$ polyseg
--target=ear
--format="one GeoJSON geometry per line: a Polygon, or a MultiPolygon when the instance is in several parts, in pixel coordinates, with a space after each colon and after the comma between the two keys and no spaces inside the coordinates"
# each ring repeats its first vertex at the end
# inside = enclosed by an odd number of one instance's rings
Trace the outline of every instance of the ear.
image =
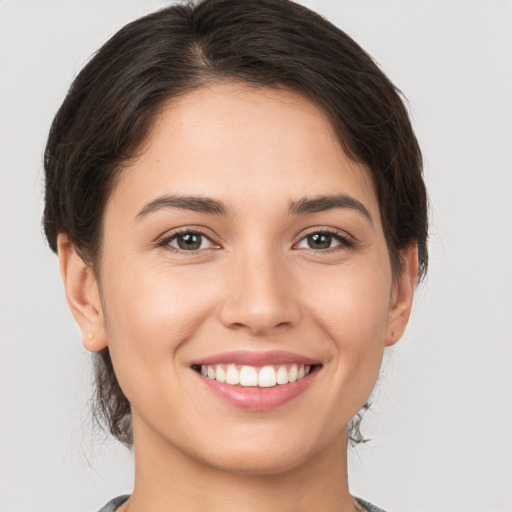
{"type": "Polygon", "coordinates": [[[107,346],[107,340],[98,284],[93,270],[90,265],[86,264],[77,252],[74,246],[66,235],[60,234],[57,241],[59,263],[67,300],[72,313],[81,331],[84,346],[92,352],[96,352],[107,346]]]}
{"type": "Polygon", "coordinates": [[[386,338],[385,342],[386,346],[390,346],[396,343],[402,336],[405,330],[410,316],[415,291],[418,280],[418,251],[417,244],[413,244],[401,252],[401,264],[402,270],[400,275],[395,281],[391,298],[391,302],[386,329],[386,338]]]}

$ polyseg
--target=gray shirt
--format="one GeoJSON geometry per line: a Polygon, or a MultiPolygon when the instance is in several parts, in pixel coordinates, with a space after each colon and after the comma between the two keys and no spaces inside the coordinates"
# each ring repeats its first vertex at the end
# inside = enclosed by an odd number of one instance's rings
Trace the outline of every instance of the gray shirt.
{"type": "MultiPolygon", "coordinates": [[[[113,512],[123,503],[129,498],[129,495],[124,495],[113,499],[102,508],[99,512],[113,512]]],[[[356,499],[360,505],[361,504],[368,512],[386,512],[381,509],[361,499],[357,498],[356,499]]]]}

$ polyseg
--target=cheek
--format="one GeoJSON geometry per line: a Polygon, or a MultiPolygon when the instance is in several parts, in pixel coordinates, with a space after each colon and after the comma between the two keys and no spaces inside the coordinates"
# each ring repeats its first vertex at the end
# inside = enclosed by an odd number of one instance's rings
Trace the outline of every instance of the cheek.
{"type": "Polygon", "coordinates": [[[130,380],[136,372],[140,374],[160,371],[159,367],[166,373],[179,353],[180,345],[189,339],[211,309],[212,301],[207,287],[201,290],[201,283],[190,278],[190,272],[171,272],[163,266],[137,265],[136,260],[130,264],[120,264],[109,274],[105,264],[105,277],[102,281],[102,292],[105,311],[106,327],[109,347],[120,382],[130,372],[130,380]]]}
{"type": "Polygon", "coordinates": [[[344,393],[348,386],[352,391],[356,400],[362,400],[361,406],[371,391],[378,376],[385,346],[387,321],[389,312],[392,281],[390,272],[381,272],[385,265],[368,264],[352,269],[346,269],[337,276],[332,275],[330,279],[322,279],[324,287],[311,290],[308,301],[311,313],[317,324],[322,326],[327,335],[326,348],[331,354],[330,364],[334,366],[339,392],[344,393]]]}
{"type": "Polygon", "coordinates": [[[369,264],[333,272],[328,276],[318,279],[317,282],[322,282],[322,287],[311,288],[308,294],[308,302],[314,314],[329,331],[334,341],[340,345],[340,349],[347,348],[349,344],[354,343],[358,346],[369,344],[374,346],[383,343],[386,325],[389,312],[392,282],[390,273],[382,271],[385,266],[373,264],[369,264]]]}

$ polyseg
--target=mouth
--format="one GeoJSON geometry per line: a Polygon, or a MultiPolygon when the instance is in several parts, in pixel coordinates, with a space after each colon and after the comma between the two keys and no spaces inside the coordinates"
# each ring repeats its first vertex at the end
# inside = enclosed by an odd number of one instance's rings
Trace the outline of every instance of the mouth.
{"type": "Polygon", "coordinates": [[[275,351],[266,353],[236,352],[211,357],[192,363],[191,368],[199,377],[204,385],[217,396],[238,408],[255,411],[262,411],[276,408],[299,396],[309,387],[322,366],[318,361],[293,354],[275,351]]]}
{"type": "Polygon", "coordinates": [[[268,388],[285,385],[299,381],[303,379],[320,365],[300,364],[266,365],[261,367],[231,363],[229,364],[220,364],[208,365],[204,364],[191,366],[193,369],[204,377],[223,383],[234,386],[249,387],[268,388]]]}

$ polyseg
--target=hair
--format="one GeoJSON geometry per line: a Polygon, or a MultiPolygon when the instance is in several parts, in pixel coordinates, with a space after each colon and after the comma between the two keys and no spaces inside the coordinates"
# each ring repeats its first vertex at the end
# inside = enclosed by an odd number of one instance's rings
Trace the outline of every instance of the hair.
{"type": "MultiPolygon", "coordinates": [[[[57,252],[57,234],[64,233],[99,279],[99,259],[101,255],[103,213],[110,194],[124,166],[135,157],[147,138],[154,120],[166,102],[210,83],[227,80],[292,91],[315,103],[328,117],[347,156],[366,167],[375,187],[393,274],[400,275],[401,252],[412,244],[417,244],[420,279],[424,275],[427,265],[427,197],[422,175],[421,152],[400,93],[365,51],[346,34],[319,15],[289,0],[205,0],[195,4],[173,5],[129,23],[106,42],[76,77],[52,124],[44,156],[46,183],[44,229],[51,249],[57,252]]],[[[129,447],[132,443],[130,404],[119,386],[107,346],[94,356],[96,387],[95,410],[97,419],[120,441],[129,447]]],[[[349,438],[354,444],[363,441],[359,428],[359,413],[351,423],[349,438]]]]}

